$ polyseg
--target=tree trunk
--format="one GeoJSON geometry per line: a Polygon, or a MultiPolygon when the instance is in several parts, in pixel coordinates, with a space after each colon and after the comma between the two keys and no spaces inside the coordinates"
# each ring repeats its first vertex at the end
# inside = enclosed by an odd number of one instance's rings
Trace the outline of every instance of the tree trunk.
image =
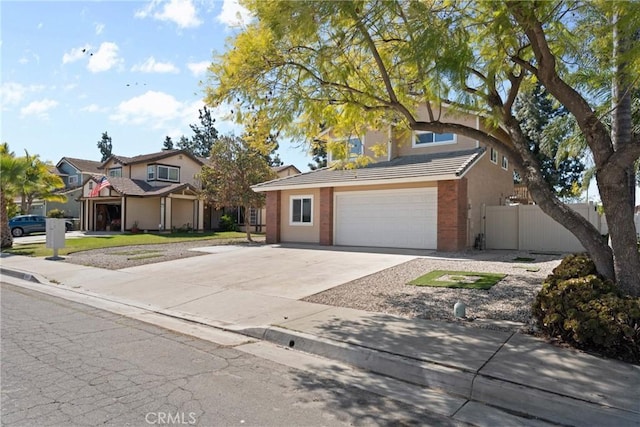
{"type": "Polygon", "coordinates": [[[249,242],[253,242],[251,235],[250,227],[250,214],[251,206],[245,206],[244,209],[244,221],[247,239],[249,242]]]}
{"type": "Polygon", "coordinates": [[[0,245],[2,249],[12,247],[13,243],[13,237],[8,223],[9,221],[7,210],[7,203],[4,194],[0,194],[0,217],[1,228],[0,232],[1,238],[1,243],[0,245]]]}

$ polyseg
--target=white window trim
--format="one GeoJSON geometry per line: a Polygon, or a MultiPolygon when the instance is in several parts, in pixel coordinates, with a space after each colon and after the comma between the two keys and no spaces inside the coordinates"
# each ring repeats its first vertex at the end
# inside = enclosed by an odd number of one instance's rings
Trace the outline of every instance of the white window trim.
{"type": "Polygon", "coordinates": [[[147,168],[147,181],[155,181],[156,179],[156,165],[148,165],[147,168]],[[151,174],[150,172],[151,170],[151,174]]]}
{"type": "Polygon", "coordinates": [[[508,159],[507,157],[503,155],[502,158],[502,165],[501,163],[502,169],[507,170],[509,169],[509,164],[508,159]]]}
{"type": "Polygon", "coordinates": [[[314,204],[313,195],[290,195],[289,212],[289,226],[313,226],[314,214],[313,215],[314,208],[314,204]],[[311,215],[310,222],[293,222],[293,204],[294,200],[303,200],[306,199],[311,199],[311,215]]]}
{"type": "Polygon", "coordinates": [[[78,176],[76,175],[69,175],[68,179],[68,183],[69,185],[73,185],[78,183],[78,176]]]}
{"type": "MultiPolygon", "coordinates": [[[[437,132],[425,131],[413,131],[412,134],[412,148],[420,148],[436,146],[457,144],[457,134],[452,133],[453,137],[453,141],[446,141],[427,143],[418,143],[417,134],[426,134],[428,133],[433,134],[437,132]]],[[[449,133],[451,132],[446,132],[449,133]]]]}
{"type": "Polygon", "coordinates": [[[498,151],[492,147],[490,149],[490,161],[495,164],[497,164],[498,160],[498,151]],[[494,155],[495,153],[495,157],[494,159],[494,155]]]}
{"type": "Polygon", "coordinates": [[[123,175],[122,167],[113,167],[108,170],[109,176],[110,177],[122,177],[123,175]],[[118,172],[118,174],[113,174],[116,172],[118,172]]]}

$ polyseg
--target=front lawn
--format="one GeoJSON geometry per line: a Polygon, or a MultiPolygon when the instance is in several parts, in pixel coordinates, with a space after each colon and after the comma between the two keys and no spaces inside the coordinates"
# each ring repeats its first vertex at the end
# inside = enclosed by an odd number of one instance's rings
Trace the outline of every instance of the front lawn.
{"type": "MultiPolygon", "coordinates": [[[[242,232],[224,232],[188,233],[157,234],[152,233],[132,234],[117,234],[101,236],[76,238],[65,239],[65,248],[60,248],[58,252],[61,255],[88,250],[112,247],[154,244],[164,244],[191,241],[223,240],[230,239],[246,239],[246,233],[242,232]]],[[[45,247],[45,243],[21,244],[14,243],[14,247],[2,250],[2,252],[7,253],[39,257],[48,256],[52,254],[53,250],[45,247]]]]}
{"type": "Polygon", "coordinates": [[[409,285],[420,286],[457,288],[474,289],[489,289],[507,275],[502,274],[484,273],[457,271],[449,271],[435,270],[419,277],[408,283],[409,285]]]}

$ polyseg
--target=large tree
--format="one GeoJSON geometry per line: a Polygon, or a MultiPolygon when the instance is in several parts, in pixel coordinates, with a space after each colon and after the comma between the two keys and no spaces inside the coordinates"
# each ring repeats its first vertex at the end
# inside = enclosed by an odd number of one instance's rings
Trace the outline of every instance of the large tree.
{"type": "Polygon", "coordinates": [[[244,215],[244,221],[248,240],[252,242],[249,220],[251,208],[260,208],[264,206],[265,199],[263,193],[254,192],[250,186],[275,178],[275,174],[262,153],[254,149],[243,138],[223,136],[212,147],[208,164],[203,167],[199,176],[202,186],[202,195],[217,208],[230,207],[237,207],[242,208],[244,215]]]}
{"type": "Polygon", "coordinates": [[[98,148],[101,154],[101,161],[103,162],[107,160],[112,154],[112,139],[105,130],[102,134],[101,139],[97,143],[98,148]]]}
{"type": "Polygon", "coordinates": [[[191,139],[185,137],[181,137],[177,145],[178,148],[186,150],[198,157],[208,157],[212,147],[218,139],[218,132],[214,125],[216,119],[211,117],[211,111],[205,106],[203,109],[199,110],[199,118],[200,124],[191,124],[189,125],[194,133],[191,139]]]}
{"type": "Polygon", "coordinates": [[[640,141],[637,133],[612,129],[630,129],[631,115],[621,105],[639,83],[640,57],[638,44],[614,51],[600,34],[613,34],[614,21],[619,40],[635,36],[640,10],[634,2],[427,1],[367,1],[339,2],[247,0],[243,3],[256,17],[232,41],[227,51],[210,65],[210,84],[206,92],[209,105],[225,102],[234,103],[240,121],[251,108],[266,112],[275,129],[286,131],[290,136],[312,139],[321,126],[332,127],[338,134],[394,124],[409,130],[459,133],[506,152],[541,209],[573,233],[589,252],[601,274],[617,282],[626,293],[640,296],[640,260],[635,239],[632,199],[628,190],[629,170],[640,155],[640,141]],[[538,83],[566,109],[577,124],[591,152],[597,171],[596,177],[610,231],[612,247],[587,220],[562,203],[544,177],[541,166],[513,109],[518,95],[538,83]],[[478,128],[447,122],[440,113],[444,103],[448,108],[483,116],[486,127],[478,128]],[[619,91],[613,108],[609,97],[591,89],[605,80],[619,91]],[[495,136],[497,127],[508,133],[511,141],[506,143],[495,136]],[[427,118],[418,116],[418,107],[427,106],[427,118]],[[607,117],[622,126],[607,126],[607,117]],[[611,74],[613,63],[623,70],[611,74]],[[608,112],[600,111],[608,103],[608,112]]]}
{"type": "Polygon", "coordinates": [[[20,159],[25,163],[26,167],[24,174],[20,177],[19,188],[21,203],[20,209],[22,214],[28,214],[34,201],[39,199],[47,201],[63,203],[67,201],[67,196],[56,191],[65,187],[63,180],[57,175],[51,172],[54,166],[41,161],[38,155],[30,155],[27,151],[24,157],[20,159]]]}

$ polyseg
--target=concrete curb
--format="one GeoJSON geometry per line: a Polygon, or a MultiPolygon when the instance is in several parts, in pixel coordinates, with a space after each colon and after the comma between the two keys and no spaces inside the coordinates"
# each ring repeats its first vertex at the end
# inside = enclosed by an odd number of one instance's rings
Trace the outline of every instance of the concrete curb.
{"type": "Polygon", "coordinates": [[[521,415],[559,424],[580,426],[587,425],[639,426],[640,422],[640,414],[565,395],[491,377],[478,372],[465,370],[419,359],[413,359],[349,343],[314,336],[297,331],[276,327],[248,328],[237,332],[296,350],[317,355],[336,360],[379,374],[422,386],[440,390],[446,393],[489,405],[521,415]]]}
{"type": "Polygon", "coordinates": [[[28,272],[24,272],[0,267],[0,275],[5,275],[24,280],[36,283],[46,283],[40,278],[33,274],[28,272]]]}

